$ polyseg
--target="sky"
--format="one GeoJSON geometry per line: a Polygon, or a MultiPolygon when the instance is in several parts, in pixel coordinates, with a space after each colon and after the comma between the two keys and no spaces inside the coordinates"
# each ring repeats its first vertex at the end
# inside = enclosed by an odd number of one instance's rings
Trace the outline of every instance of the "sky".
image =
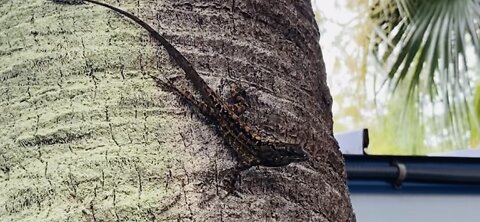
{"type": "MultiPolygon", "coordinates": [[[[349,22],[355,18],[355,14],[345,9],[346,0],[337,0],[333,1],[329,0],[312,0],[312,4],[316,13],[320,13],[322,20],[320,25],[321,33],[320,43],[322,47],[322,51],[327,55],[332,55],[339,56],[341,55],[339,51],[332,47],[327,47],[334,44],[337,36],[341,33],[344,28],[341,24],[345,24],[349,22]],[[341,10],[342,7],[345,10],[341,10]]],[[[327,73],[333,73],[333,66],[335,62],[334,60],[335,56],[325,56],[324,58],[326,65],[327,73]]]]}
{"type": "MultiPolygon", "coordinates": [[[[389,111],[387,107],[389,102],[387,88],[380,86],[386,76],[386,69],[373,62],[367,62],[367,69],[364,82],[358,81],[361,68],[355,65],[361,65],[362,59],[362,49],[359,42],[359,34],[370,29],[364,28],[359,24],[365,25],[362,21],[365,15],[365,9],[360,8],[352,9],[347,8],[347,4],[358,3],[351,0],[311,0],[313,9],[316,14],[321,36],[320,41],[327,74],[327,82],[334,100],[332,109],[334,116],[334,130],[336,133],[362,129],[362,128],[377,127],[376,130],[383,131],[379,127],[385,125],[389,125],[384,122],[380,124],[372,125],[373,120],[378,119],[377,116],[384,116],[389,111]],[[355,88],[355,83],[364,83],[363,88],[355,88]],[[361,96],[354,95],[357,93],[363,93],[361,96]],[[347,61],[349,57],[350,56],[351,61],[347,61]]],[[[436,147],[440,141],[444,141],[446,136],[442,134],[434,134],[425,136],[424,141],[427,146],[436,147]]],[[[424,110],[434,110],[436,116],[442,114],[445,110],[444,104],[438,103],[428,105],[424,110]]],[[[469,60],[470,70],[479,70],[478,61],[471,50],[467,54],[467,58],[473,58],[473,60],[469,60]]],[[[478,76],[471,81],[476,82],[480,81],[478,76]]],[[[434,114],[427,115],[429,112],[424,112],[425,117],[430,117],[434,114]]],[[[395,143],[400,143],[398,138],[393,138],[395,143]]]]}
{"type": "MultiPolygon", "coordinates": [[[[346,53],[352,55],[359,52],[359,46],[354,43],[354,36],[348,32],[345,27],[352,26],[352,22],[359,16],[359,12],[354,12],[346,8],[347,0],[337,0],[333,1],[327,0],[312,0],[313,9],[317,15],[317,19],[321,34],[320,43],[324,57],[323,58],[325,63],[327,74],[327,82],[331,92],[332,96],[339,95],[346,90],[351,90],[354,76],[344,64],[338,62],[340,58],[344,58],[346,53]],[[338,47],[340,41],[342,45],[350,46],[340,50],[338,47]]],[[[352,105],[357,102],[346,96],[344,101],[334,100],[332,109],[335,117],[335,131],[339,132],[359,129],[366,126],[356,126],[351,116],[341,114],[346,104],[352,105]]]]}

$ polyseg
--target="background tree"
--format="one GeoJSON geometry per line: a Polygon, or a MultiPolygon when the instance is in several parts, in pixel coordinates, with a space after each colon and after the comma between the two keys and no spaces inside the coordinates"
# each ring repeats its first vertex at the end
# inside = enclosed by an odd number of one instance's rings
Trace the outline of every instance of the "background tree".
{"type": "Polygon", "coordinates": [[[391,91],[407,99],[403,103],[417,110],[416,120],[410,122],[427,132],[436,146],[444,143],[448,146],[466,148],[469,139],[471,146],[478,146],[478,108],[473,106],[473,92],[472,88],[477,87],[478,71],[478,60],[480,56],[480,27],[478,22],[480,18],[480,2],[476,0],[458,0],[454,1],[442,0],[428,1],[406,0],[397,1],[383,0],[373,1],[370,7],[369,17],[375,24],[373,31],[372,41],[369,48],[377,60],[387,68],[388,73],[386,81],[391,91]],[[419,118],[423,125],[417,125],[419,118]]]}
{"type": "Polygon", "coordinates": [[[330,56],[326,58],[327,62],[327,71],[337,73],[329,78],[334,100],[335,127],[338,132],[354,129],[368,127],[371,137],[370,152],[377,154],[425,154],[455,149],[463,149],[478,146],[478,101],[473,94],[477,94],[478,50],[477,42],[478,38],[478,1],[392,1],[388,0],[372,1],[343,0],[334,2],[336,6],[322,7],[317,3],[319,10],[328,16],[319,24],[323,35],[322,44],[334,46],[325,49],[330,56]],[[322,30],[322,23],[327,25],[322,30]]]}
{"type": "Polygon", "coordinates": [[[342,159],[332,133],[331,98],[327,87],[323,61],[318,41],[319,35],[309,1],[155,1],[107,1],[137,15],[156,27],[192,62],[208,83],[225,97],[230,83],[235,82],[245,89],[250,106],[242,116],[266,136],[288,142],[305,141],[310,161],[279,168],[255,167],[243,172],[235,187],[238,195],[229,195],[219,175],[236,165],[236,160],[208,120],[178,101],[177,96],[157,88],[149,75],[183,77],[181,70],[172,63],[163,49],[148,37],[145,31],[122,17],[103,8],[91,5],[73,6],[58,5],[46,0],[11,1],[0,2],[0,126],[0,214],[3,221],[85,221],[180,220],[215,221],[221,220],[354,221],[346,187],[342,159]]]}

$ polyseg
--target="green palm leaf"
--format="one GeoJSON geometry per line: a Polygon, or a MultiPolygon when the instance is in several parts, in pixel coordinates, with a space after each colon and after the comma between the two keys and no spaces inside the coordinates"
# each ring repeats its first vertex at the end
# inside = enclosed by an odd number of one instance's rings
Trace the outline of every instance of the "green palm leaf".
{"type": "Polygon", "coordinates": [[[369,48],[377,60],[388,67],[388,75],[385,81],[388,85],[391,92],[395,92],[400,87],[408,87],[407,100],[415,100],[419,107],[424,107],[426,103],[443,103],[445,114],[444,124],[454,130],[454,136],[461,136],[464,129],[468,129],[471,115],[468,102],[471,98],[471,76],[469,76],[469,62],[472,57],[480,58],[480,0],[377,0],[371,7],[370,18],[378,25],[372,37],[373,43],[369,48]],[[471,53],[467,53],[469,49],[473,49],[471,53]]]}

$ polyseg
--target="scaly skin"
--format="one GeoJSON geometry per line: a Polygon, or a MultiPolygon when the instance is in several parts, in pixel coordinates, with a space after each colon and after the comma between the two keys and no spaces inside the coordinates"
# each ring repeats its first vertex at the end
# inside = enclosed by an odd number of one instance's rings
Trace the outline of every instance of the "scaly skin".
{"type": "MultiPolygon", "coordinates": [[[[149,25],[134,15],[130,13],[110,5],[92,0],[84,0],[82,1],[106,7],[130,19],[147,30],[152,37],[156,40],[165,48],[169,55],[185,73],[188,80],[192,82],[194,87],[199,93],[204,102],[198,101],[191,93],[182,91],[171,84],[163,81],[156,77],[151,76],[159,85],[180,95],[191,104],[196,107],[205,115],[216,121],[221,129],[220,131],[239,157],[240,168],[244,169],[257,165],[273,167],[285,166],[293,162],[307,161],[307,155],[300,145],[264,140],[258,136],[248,124],[241,120],[237,114],[229,107],[225,101],[216,94],[200,76],[189,61],[173,46],[162,36],[149,25]]],[[[54,0],[54,2],[72,4],[77,4],[83,2],[80,0],[54,0]]]]}

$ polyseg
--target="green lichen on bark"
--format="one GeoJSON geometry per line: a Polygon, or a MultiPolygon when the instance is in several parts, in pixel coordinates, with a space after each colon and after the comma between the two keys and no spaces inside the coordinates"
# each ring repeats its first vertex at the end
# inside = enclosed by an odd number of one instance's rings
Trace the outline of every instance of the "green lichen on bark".
{"type": "MultiPolygon", "coordinates": [[[[169,95],[158,90],[146,74],[162,74],[163,70],[155,66],[156,50],[146,34],[126,20],[102,8],[89,5],[68,6],[55,4],[45,0],[13,0],[0,3],[0,114],[0,216],[0,221],[68,221],[91,220],[144,220],[160,211],[169,211],[168,207],[178,201],[180,189],[169,175],[179,167],[176,158],[183,150],[176,147],[180,138],[175,132],[183,123],[174,116],[179,114],[161,102],[169,95]]],[[[122,8],[135,9],[137,1],[122,1],[122,8]]],[[[183,212],[166,212],[165,218],[183,212]]]]}
{"type": "Polygon", "coordinates": [[[255,128],[281,141],[308,141],[305,147],[312,156],[307,163],[299,163],[280,168],[255,167],[242,172],[234,187],[237,195],[229,195],[228,176],[224,174],[237,164],[235,157],[207,120],[201,120],[182,104],[179,110],[175,95],[158,90],[148,75],[168,76],[180,74],[176,80],[180,87],[195,92],[161,47],[157,46],[143,30],[126,19],[104,8],[88,4],[75,5],[55,4],[49,0],[0,0],[0,221],[259,221],[354,221],[346,187],[342,161],[337,144],[332,137],[331,100],[326,83],[326,76],[318,39],[319,34],[314,21],[309,0],[202,1],[146,0],[104,1],[133,13],[153,26],[187,57],[210,86],[226,96],[224,86],[232,81],[247,89],[251,106],[242,116],[255,128]]]}

